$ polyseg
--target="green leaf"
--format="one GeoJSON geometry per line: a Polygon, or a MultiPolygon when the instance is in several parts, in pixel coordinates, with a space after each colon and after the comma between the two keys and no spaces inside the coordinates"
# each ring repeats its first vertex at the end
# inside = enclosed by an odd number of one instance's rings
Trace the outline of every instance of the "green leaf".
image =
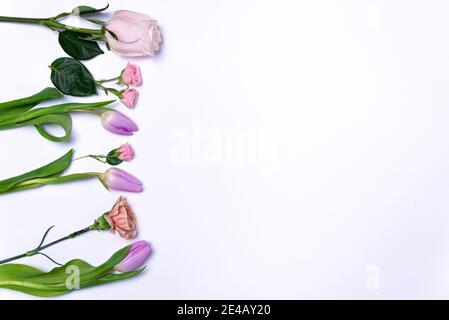
{"type": "Polygon", "coordinates": [[[23,124],[27,124],[34,125],[39,133],[45,138],[51,141],[56,142],[64,142],[69,140],[71,136],[72,126],[72,119],[70,114],[50,114],[35,118],[23,124]],[[65,134],[59,137],[51,134],[45,129],[45,125],[58,125],[64,130],[65,134]]]}
{"type": "Polygon", "coordinates": [[[73,260],[60,267],[55,268],[49,272],[44,272],[40,270],[26,265],[18,264],[6,264],[0,266],[0,287],[17,291],[36,296],[45,297],[49,297],[61,295],[72,292],[77,289],[67,285],[76,283],[69,281],[79,274],[79,289],[90,287],[133,277],[141,273],[143,269],[138,270],[126,273],[112,273],[114,267],[125,258],[129,251],[130,246],[126,246],[110,257],[106,262],[96,268],[85,261],[78,259],[73,260]]]}
{"type": "Polygon", "coordinates": [[[104,53],[100,48],[97,42],[85,39],[88,35],[79,33],[72,31],[64,31],[59,33],[59,38],[58,36],[59,43],[65,52],[70,56],[78,60],[86,60],[91,59],[99,55],[104,53]]]}
{"type": "Polygon", "coordinates": [[[64,94],[75,96],[89,96],[97,93],[95,80],[87,68],[80,62],[72,58],[64,57],[55,60],[51,65],[51,80],[57,89],[58,88],[64,94]]]}
{"type": "Polygon", "coordinates": [[[114,149],[107,154],[106,158],[106,162],[111,165],[114,166],[121,164],[124,161],[120,159],[119,159],[117,155],[117,149],[114,149]]]}
{"type": "Polygon", "coordinates": [[[70,164],[72,160],[73,152],[73,148],[65,154],[65,155],[58,159],[44,166],[34,170],[21,175],[4,180],[0,181],[0,194],[5,193],[19,184],[32,179],[41,178],[45,178],[49,177],[58,176],[66,170],[70,164]]]}
{"type": "Polygon", "coordinates": [[[75,15],[84,15],[98,13],[108,9],[109,5],[108,3],[104,8],[97,9],[89,6],[84,6],[84,5],[76,7],[72,10],[72,13],[75,15]]]}
{"type": "Polygon", "coordinates": [[[31,96],[19,99],[6,102],[0,103],[0,116],[2,116],[7,110],[9,115],[9,113],[18,109],[22,112],[26,111],[32,108],[41,102],[54,99],[58,99],[64,97],[56,88],[48,87],[41,91],[31,96]]]}

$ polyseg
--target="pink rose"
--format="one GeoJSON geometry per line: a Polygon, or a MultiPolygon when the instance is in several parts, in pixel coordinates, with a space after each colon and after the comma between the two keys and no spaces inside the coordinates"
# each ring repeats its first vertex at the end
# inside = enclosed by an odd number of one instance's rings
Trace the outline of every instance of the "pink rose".
{"type": "Polygon", "coordinates": [[[107,41],[112,51],[119,55],[131,57],[142,56],[152,56],[160,49],[161,35],[156,20],[151,19],[148,15],[130,11],[122,10],[115,12],[110,20],[106,23],[106,35],[107,41]],[[111,31],[116,37],[116,38],[110,33],[107,31],[111,31]]]}
{"type": "Polygon", "coordinates": [[[131,109],[135,108],[138,98],[139,95],[137,90],[133,89],[134,88],[130,88],[123,92],[120,99],[124,105],[131,109]]]}
{"type": "Polygon", "coordinates": [[[133,159],[134,157],[134,151],[131,145],[127,143],[122,145],[121,145],[118,151],[119,153],[119,154],[118,158],[123,161],[129,161],[133,159]]]}
{"type": "Polygon", "coordinates": [[[109,213],[105,217],[111,228],[109,229],[113,232],[117,231],[123,239],[133,239],[137,236],[136,219],[134,212],[128,204],[126,199],[122,196],[120,196],[109,213]]]}
{"type": "Polygon", "coordinates": [[[121,76],[122,82],[128,85],[139,86],[142,84],[142,78],[141,74],[140,67],[134,64],[128,63],[128,64],[124,70],[122,71],[121,76]]]}

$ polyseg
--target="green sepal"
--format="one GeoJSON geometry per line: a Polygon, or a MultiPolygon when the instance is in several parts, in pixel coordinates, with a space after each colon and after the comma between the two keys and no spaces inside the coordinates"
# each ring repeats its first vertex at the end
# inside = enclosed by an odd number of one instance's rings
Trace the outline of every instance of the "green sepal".
{"type": "Polygon", "coordinates": [[[72,160],[73,152],[73,148],[64,155],[58,159],[46,165],[34,170],[21,175],[4,180],[0,181],[0,194],[5,193],[12,190],[15,186],[19,185],[24,182],[34,179],[43,178],[47,178],[61,175],[68,167],[72,160]]]}
{"type": "Polygon", "coordinates": [[[101,12],[109,8],[109,4],[108,3],[105,7],[97,9],[90,6],[87,6],[83,5],[75,7],[72,11],[72,14],[81,16],[84,15],[92,14],[101,12]]]}
{"type": "Polygon", "coordinates": [[[118,158],[120,156],[119,149],[114,149],[107,154],[106,158],[106,162],[111,165],[114,166],[116,166],[122,163],[124,161],[118,158]]]}
{"type": "Polygon", "coordinates": [[[92,224],[92,228],[99,231],[102,230],[104,231],[112,229],[111,228],[111,226],[105,217],[110,213],[108,212],[104,214],[97,219],[95,221],[93,225],[92,224]]]}

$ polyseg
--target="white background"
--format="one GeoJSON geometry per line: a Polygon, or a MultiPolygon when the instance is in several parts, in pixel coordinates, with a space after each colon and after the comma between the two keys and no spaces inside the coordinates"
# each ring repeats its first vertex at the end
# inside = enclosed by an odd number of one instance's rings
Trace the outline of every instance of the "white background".
{"type": "MultiPolygon", "coordinates": [[[[132,60],[141,66],[144,80],[138,107],[130,112],[118,103],[116,107],[136,120],[141,130],[130,139],[108,133],[94,116],[74,116],[74,139],[65,145],[48,142],[30,128],[0,132],[1,152],[0,178],[6,178],[46,163],[74,147],[79,155],[105,152],[129,140],[138,153],[134,162],[121,166],[145,182],[145,193],[126,195],[139,217],[140,239],[148,239],[156,248],[145,273],[136,279],[84,290],[62,297],[68,299],[146,299],[285,298],[449,298],[449,128],[449,3],[445,1],[375,0],[243,1],[172,0],[168,1],[110,1],[110,11],[126,9],[144,12],[159,20],[165,43],[158,57],[132,60]]],[[[105,191],[95,180],[27,191],[0,197],[0,256],[4,258],[35,247],[47,226],[56,225],[49,238],[53,239],[83,227],[112,206],[119,193],[105,191]]],[[[44,28],[0,23],[1,51],[1,101],[30,95],[51,84],[48,66],[54,59],[65,55],[58,45],[56,34],[44,28]]],[[[127,242],[108,233],[92,233],[46,251],[61,262],[78,257],[98,265],[127,242]]],[[[1,15],[42,17],[54,15],[80,4],[102,6],[105,1],[30,1],[2,0],[1,15]]],[[[97,79],[116,76],[128,61],[110,52],[85,63],[97,79]]],[[[92,160],[75,162],[69,172],[104,171],[106,167],[92,160]]],[[[21,261],[48,270],[54,266],[42,256],[21,261]]],[[[0,299],[21,299],[29,296],[0,289],[0,299]]]]}

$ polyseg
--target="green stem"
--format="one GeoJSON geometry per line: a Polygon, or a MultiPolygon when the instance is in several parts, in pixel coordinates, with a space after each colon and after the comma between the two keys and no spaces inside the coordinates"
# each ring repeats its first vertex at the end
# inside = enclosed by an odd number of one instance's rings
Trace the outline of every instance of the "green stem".
{"type": "Polygon", "coordinates": [[[83,156],[75,159],[72,161],[75,161],[87,158],[92,158],[98,161],[106,164],[107,162],[101,159],[102,158],[107,158],[106,156],[100,155],[85,155],[87,156],[83,156]]]}
{"type": "Polygon", "coordinates": [[[110,82],[118,80],[120,80],[121,76],[121,75],[114,78],[108,79],[97,80],[96,82],[101,84],[102,83],[110,82]]]}
{"type": "Polygon", "coordinates": [[[102,36],[105,33],[100,29],[93,29],[79,28],[71,26],[61,23],[57,21],[52,18],[45,18],[47,19],[39,18],[32,18],[12,17],[0,16],[0,22],[12,22],[16,23],[35,24],[45,26],[53,30],[67,30],[74,31],[79,33],[102,36]]]}
{"type": "Polygon", "coordinates": [[[90,226],[70,234],[69,235],[54,241],[46,245],[37,247],[37,248],[26,252],[22,254],[18,255],[2,260],[0,260],[0,265],[12,261],[22,258],[26,257],[30,257],[40,253],[41,251],[46,249],[57,244],[66,240],[75,238],[79,236],[92,230],[94,230],[92,226],[90,226]]]}
{"type": "Polygon", "coordinates": [[[12,22],[19,23],[38,24],[42,24],[42,22],[47,20],[49,19],[41,18],[30,18],[14,17],[0,16],[0,22],[12,22]]]}

